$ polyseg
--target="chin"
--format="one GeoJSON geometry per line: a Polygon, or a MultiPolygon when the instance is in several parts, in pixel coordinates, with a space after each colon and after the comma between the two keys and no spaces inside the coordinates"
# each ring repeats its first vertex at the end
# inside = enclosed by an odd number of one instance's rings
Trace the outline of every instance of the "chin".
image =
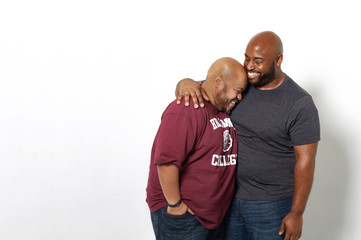
{"type": "Polygon", "coordinates": [[[254,85],[258,85],[260,83],[258,78],[256,79],[250,79],[248,80],[249,84],[254,85]]]}
{"type": "Polygon", "coordinates": [[[229,115],[232,109],[233,108],[229,109],[224,109],[224,111],[223,112],[229,115]]]}

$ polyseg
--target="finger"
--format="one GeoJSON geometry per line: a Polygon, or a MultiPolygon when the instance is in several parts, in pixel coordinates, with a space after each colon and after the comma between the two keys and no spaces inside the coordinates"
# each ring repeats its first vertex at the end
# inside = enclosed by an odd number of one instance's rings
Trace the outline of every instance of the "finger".
{"type": "Polygon", "coordinates": [[[183,95],[179,95],[177,99],[177,104],[180,104],[183,97],[183,95]]]}
{"type": "Polygon", "coordinates": [[[189,106],[189,92],[185,92],[185,97],[184,95],[185,101],[185,106],[189,106]]]}
{"type": "Polygon", "coordinates": [[[299,238],[299,234],[292,234],[290,238],[290,240],[298,240],[299,238]]]}
{"type": "Polygon", "coordinates": [[[285,229],[285,225],[283,221],[282,220],[281,226],[279,231],[279,235],[282,235],[284,233],[285,229]]]}
{"type": "Polygon", "coordinates": [[[302,233],[301,232],[297,232],[298,231],[289,233],[290,237],[290,240],[297,240],[301,238],[302,233]]]}
{"type": "Polygon", "coordinates": [[[193,91],[190,93],[193,100],[194,108],[198,108],[199,107],[198,103],[198,99],[196,93],[193,91]]]}
{"type": "Polygon", "coordinates": [[[294,240],[299,240],[300,239],[302,234],[300,232],[299,234],[295,234],[294,240]]]}
{"type": "Polygon", "coordinates": [[[194,215],[194,213],[192,209],[188,208],[188,212],[193,215],[194,215]]]}
{"type": "Polygon", "coordinates": [[[286,234],[284,240],[291,240],[290,237],[290,233],[289,235],[286,231],[286,234]]]}
{"type": "Polygon", "coordinates": [[[196,95],[198,99],[199,105],[202,107],[204,107],[204,101],[201,93],[196,91],[196,95]]]}

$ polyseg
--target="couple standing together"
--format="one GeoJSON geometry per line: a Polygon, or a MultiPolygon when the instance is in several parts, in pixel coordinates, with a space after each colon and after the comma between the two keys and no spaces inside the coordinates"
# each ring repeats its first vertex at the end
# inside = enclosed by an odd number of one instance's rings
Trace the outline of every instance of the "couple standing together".
{"type": "Polygon", "coordinates": [[[256,34],[249,42],[246,48],[244,66],[232,58],[220,58],[210,66],[205,82],[199,83],[187,78],[178,83],[176,91],[178,98],[168,106],[162,116],[161,123],[153,144],[147,190],[147,202],[150,208],[153,227],[157,239],[195,239],[276,240],[280,239],[291,240],[298,240],[302,235],[303,215],[313,182],[317,145],[320,138],[320,129],[318,113],[311,96],[280,69],[283,59],[283,48],[281,40],[275,33],[268,31],[256,34]],[[191,103],[195,107],[186,107],[191,103]]]}

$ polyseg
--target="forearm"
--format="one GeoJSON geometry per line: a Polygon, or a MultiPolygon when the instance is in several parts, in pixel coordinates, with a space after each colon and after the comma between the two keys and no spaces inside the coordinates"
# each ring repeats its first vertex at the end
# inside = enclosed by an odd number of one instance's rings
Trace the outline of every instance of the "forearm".
{"type": "Polygon", "coordinates": [[[317,148],[317,143],[313,143],[315,144],[310,144],[306,147],[297,149],[297,147],[295,147],[296,158],[296,162],[294,170],[294,189],[293,200],[291,210],[291,212],[298,214],[302,214],[305,210],[308,198],[311,191],[312,186],[314,177],[315,161],[316,150],[317,148]]]}
{"type": "Polygon", "coordinates": [[[166,199],[169,204],[176,204],[181,198],[180,194],[179,181],[179,169],[176,165],[169,163],[171,164],[164,164],[158,165],[158,172],[160,184],[162,188],[163,193],[166,199]]]}
{"type": "Polygon", "coordinates": [[[310,161],[306,164],[296,164],[294,172],[294,189],[293,200],[292,204],[291,211],[292,212],[299,214],[303,214],[305,210],[308,198],[312,188],[314,172],[314,163],[310,161]]]}
{"type": "Polygon", "coordinates": [[[193,79],[189,78],[185,78],[181,80],[177,83],[177,84],[175,92],[175,96],[177,97],[181,94],[181,90],[182,90],[184,84],[186,84],[188,86],[192,86],[196,87],[198,84],[199,87],[202,83],[202,81],[194,81],[193,79]],[[197,85],[195,85],[196,83],[197,85]]]}
{"type": "Polygon", "coordinates": [[[175,94],[177,99],[177,103],[180,104],[183,97],[184,97],[185,106],[189,106],[189,102],[190,98],[192,98],[194,106],[194,108],[198,108],[199,106],[204,107],[204,100],[209,101],[209,98],[206,93],[204,89],[201,88],[202,81],[197,82],[189,78],[184,78],[186,79],[183,79],[178,83],[176,87],[175,94]]]}

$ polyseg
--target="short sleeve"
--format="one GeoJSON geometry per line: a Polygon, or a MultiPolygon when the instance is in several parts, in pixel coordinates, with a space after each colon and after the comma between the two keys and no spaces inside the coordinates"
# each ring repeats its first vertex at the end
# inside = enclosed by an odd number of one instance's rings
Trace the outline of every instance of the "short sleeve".
{"type": "Polygon", "coordinates": [[[320,127],[318,111],[310,95],[307,95],[296,102],[292,108],[289,115],[288,124],[289,128],[288,130],[292,144],[293,146],[297,145],[301,145],[308,144],[316,142],[320,140],[320,127]]]}
{"type": "Polygon", "coordinates": [[[187,112],[176,112],[167,113],[163,114],[161,122],[157,135],[155,143],[154,164],[173,163],[181,169],[182,163],[186,158],[193,148],[195,144],[196,140],[196,130],[191,118],[187,112]]]}

